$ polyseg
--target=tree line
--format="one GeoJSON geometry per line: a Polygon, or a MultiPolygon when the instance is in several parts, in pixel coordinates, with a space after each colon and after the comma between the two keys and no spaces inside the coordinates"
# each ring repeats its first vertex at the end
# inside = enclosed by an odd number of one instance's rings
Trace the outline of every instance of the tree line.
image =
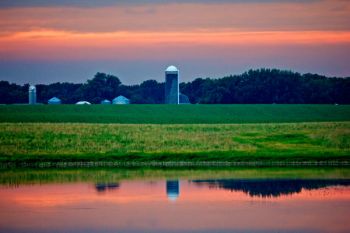
{"type": "MultiPolygon", "coordinates": [[[[327,77],[315,74],[302,74],[290,71],[274,69],[259,69],[257,70],[250,70],[240,75],[233,75],[217,79],[207,78],[198,78],[192,81],[180,83],[180,92],[188,96],[191,103],[208,104],[231,104],[236,103],[243,104],[247,103],[254,104],[269,104],[273,103],[280,104],[350,104],[350,77],[346,78],[327,77]]],[[[140,104],[160,104],[164,103],[164,83],[153,80],[147,80],[137,85],[123,85],[117,76],[101,73],[97,73],[93,78],[82,84],[78,84],[61,82],[46,85],[42,84],[36,85],[38,102],[45,103],[54,96],[60,98],[64,104],[73,104],[80,100],[84,100],[93,103],[99,103],[105,99],[111,100],[117,96],[122,95],[130,99],[131,103],[140,104]]],[[[19,85],[5,81],[0,81],[0,104],[28,103],[28,92],[29,84],[19,85]]]]}

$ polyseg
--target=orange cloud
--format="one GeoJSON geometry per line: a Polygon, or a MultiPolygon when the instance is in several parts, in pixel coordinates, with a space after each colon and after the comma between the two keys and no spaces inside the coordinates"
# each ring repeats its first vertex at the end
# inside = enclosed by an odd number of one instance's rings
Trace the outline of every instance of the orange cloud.
{"type": "MultiPolygon", "coordinates": [[[[92,33],[83,33],[62,31],[42,30],[37,31],[19,32],[0,37],[0,55],[10,58],[23,59],[64,59],[109,58],[113,58],[122,56],[126,59],[132,59],[141,57],[145,58],[152,52],[153,55],[166,53],[171,55],[180,56],[177,52],[180,48],[185,48],[194,51],[207,51],[208,48],[229,48],[243,46],[269,46],[331,44],[350,44],[350,32],[344,31],[327,32],[319,31],[289,31],[245,32],[231,31],[223,30],[219,31],[173,32],[126,32],[92,33]]],[[[185,51],[182,56],[186,56],[185,51]]]]}
{"type": "Polygon", "coordinates": [[[97,44],[109,46],[115,42],[144,44],[151,43],[180,43],[227,44],[271,43],[293,43],[350,43],[350,32],[346,31],[335,31],[331,32],[327,31],[267,31],[261,32],[217,31],[178,32],[130,32],[124,31],[120,32],[98,33],[77,33],[64,31],[38,30],[40,31],[19,32],[3,37],[1,41],[10,43],[13,42],[27,42],[44,41],[65,44],[72,42],[78,42],[77,45],[90,45],[97,44]]]}
{"type": "Polygon", "coordinates": [[[258,1],[248,4],[243,2],[237,3],[199,3],[194,4],[190,2],[182,4],[163,4],[159,3],[155,4],[128,4],[116,6],[100,7],[87,7],[70,6],[32,7],[0,8],[0,31],[7,32],[25,31],[39,29],[87,32],[139,31],[190,31],[200,29],[213,30],[229,28],[230,30],[251,31],[294,31],[325,30],[329,31],[336,30],[349,30],[350,13],[350,5],[347,1],[323,0],[307,4],[299,3],[295,1],[281,3],[277,1],[262,3],[258,1]]]}

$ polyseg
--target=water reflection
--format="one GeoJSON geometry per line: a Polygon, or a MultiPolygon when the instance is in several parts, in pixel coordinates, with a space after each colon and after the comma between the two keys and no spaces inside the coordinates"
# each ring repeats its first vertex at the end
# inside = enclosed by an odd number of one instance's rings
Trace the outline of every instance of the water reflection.
{"type": "Polygon", "coordinates": [[[247,194],[251,196],[268,197],[278,197],[282,195],[286,195],[290,194],[299,193],[304,189],[309,190],[317,189],[335,185],[348,186],[350,185],[350,180],[348,179],[293,179],[216,179],[214,180],[192,180],[191,182],[201,186],[205,185],[211,188],[216,188],[228,190],[233,191],[242,191],[247,194]]]}
{"type": "Polygon", "coordinates": [[[348,218],[350,214],[350,179],[345,178],[339,179],[289,179],[285,178],[273,179],[250,178],[246,179],[228,179],[223,177],[207,179],[194,179],[190,177],[178,179],[174,176],[170,178],[151,177],[147,179],[136,178],[130,179],[119,179],[109,177],[100,181],[80,179],[76,181],[63,182],[29,183],[33,178],[27,179],[25,184],[8,185],[9,181],[0,186],[0,232],[31,232],[35,233],[48,232],[89,232],[93,233],[110,232],[145,233],[145,232],[170,233],[184,232],[188,233],[231,232],[299,232],[303,233],[316,232],[330,232],[341,233],[350,232],[350,222],[348,218]]]}
{"type": "Polygon", "coordinates": [[[168,199],[172,201],[176,201],[179,196],[180,193],[179,180],[167,180],[166,183],[166,190],[168,199]]]}
{"type": "Polygon", "coordinates": [[[98,183],[94,185],[96,186],[95,187],[98,192],[104,192],[108,190],[108,191],[112,191],[118,189],[119,187],[119,183],[98,183]]]}

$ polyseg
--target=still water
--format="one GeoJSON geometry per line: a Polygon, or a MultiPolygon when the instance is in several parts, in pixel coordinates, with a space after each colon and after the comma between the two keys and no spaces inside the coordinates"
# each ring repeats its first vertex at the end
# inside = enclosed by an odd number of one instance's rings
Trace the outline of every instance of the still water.
{"type": "Polygon", "coordinates": [[[131,232],[270,232],[350,232],[350,178],[316,178],[284,177],[263,178],[259,177],[239,178],[231,177],[225,173],[225,177],[221,178],[217,175],[212,178],[205,176],[205,178],[182,175],[176,180],[176,174],[172,174],[171,179],[161,176],[122,178],[100,182],[95,179],[79,179],[69,176],[62,180],[34,178],[27,175],[24,182],[10,180],[10,175],[2,178],[0,188],[0,232],[131,232]]]}

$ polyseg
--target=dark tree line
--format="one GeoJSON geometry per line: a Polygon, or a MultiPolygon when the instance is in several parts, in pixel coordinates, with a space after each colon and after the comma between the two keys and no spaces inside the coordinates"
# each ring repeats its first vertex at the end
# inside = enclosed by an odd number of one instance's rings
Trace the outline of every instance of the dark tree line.
{"type": "Polygon", "coordinates": [[[191,82],[181,84],[181,89],[183,93],[188,95],[192,103],[222,103],[226,104],[231,103],[279,103],[302,104],[306,103],[319,104],[333,103],[346,104],[350,104],[350,78],[329,78],[314,74],[301,74],[289,71],[283,71],[275,69],[261,69],[259,70],[251,70],[241,75],[230,76],[219,79],[196,79],[191,82]]]}
{"type": "MultiPolygon", "coordinates": [[[[180,91],[189,97],[191,103],[213,104],[248,103],[281,103],[302,104],[306,103],[315,104],[350,104],[350,78],[331,78],[315,74],[306,74],[302,75],[298,73],[273,69],[260,69],[258,70],[251,70],[243,74],[225,77],[220,79],[198,78],[190,82],[180,84],[180,91]]],[[[37,85],[37,101],[43,103],[47,103],[47,100],[54,96],[60,98],[64,104],[71,104],[81,100],[85,100],[94,103],[99,103],[105,99],[111,100],[117,96],[122,95],[130,99],[132,103],[147,104],[159,104],[164,103],[164,83],[160,83],[154,80],[147,80],[138,85],[132,85],[128,86],[121,83],[118,77],[102,73],[97,73],[94,78],[82,84],[65,83],[55,83],[47,85],[37,85]]],[[[12,84],[6,81],[0,81],[0,103],[4,104],[19,103],[28,103],[28,84],[22,85],[12,84]]]]}

